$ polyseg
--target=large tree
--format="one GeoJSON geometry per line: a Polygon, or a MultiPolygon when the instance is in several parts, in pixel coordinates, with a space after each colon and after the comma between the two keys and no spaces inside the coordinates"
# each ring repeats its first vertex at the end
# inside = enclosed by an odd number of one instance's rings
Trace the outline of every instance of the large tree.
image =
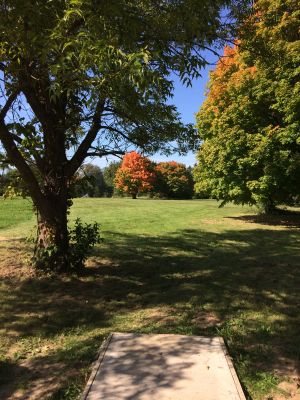
{"type": "Polygon", "coordinates": [[[276,205],[284,203],[291,204],[300,194],[300,67],[299,5],[296,0],[256,0],[253,12],[240,28],[239,40],[234,47],[226,47],[224,55],[211,75],[206,99],[197,116],[198,129],[203,143],[198,154],[198,164],[195,170],[196,190],[203,194],[208,194],[226,203],[231,200],[237,203],[259,204],[266,212],[273,210],[276,205]]]}
{"type": "Polygon", "coordinates": [[[150,153],[160,150],[168,152],[170,141],[178,151],[183,151],[195,140],[192,127],[183,125],[175,108],[166,102],[172,92],[171,72],[178,74],[185,83],[189,84],[189,79],[199,75],[199,69],[207,64],[202,51],[212,47],[215,41],[227,39],[231,28],[228,18],[223,18],[222,8],[237,10],[236,4],[227,0],[183,0],[179,1],[133,0],[0,0],[0,75],[1,88],[0,137],[8,162],[16,167],[26,184],[39,214],[38,226],[37,255],[50,245],[56,260],[55,265],[68,270],[68,256],[69,238],[67,226],[68,184],[87,156],[119,155],[134,147],[150,153]]]}

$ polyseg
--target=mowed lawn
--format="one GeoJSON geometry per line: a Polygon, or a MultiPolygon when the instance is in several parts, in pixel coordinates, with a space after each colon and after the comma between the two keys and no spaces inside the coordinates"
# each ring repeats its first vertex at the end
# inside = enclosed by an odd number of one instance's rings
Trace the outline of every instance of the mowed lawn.
{"type": "Polygon", "coordinates": [[[172,201],[118,199],[76,199],[70,213],[70,224],[78,217],[87,222],[98,221],[101,225],[104,242],[96,247],[88,262],[86,275],[79,277],[36,276],[29,266],[31,244],[22,239],[35,234],[35,218],[30,201],[25,199],[0,200],[0,272],[1,276],[0,353],[0,399],[76,399],[81,393],[100,344],[111,331],[154,333],[174,333],[192,335],[223,336],[247,396],[253,399],[299,399],[300,317],[300,210],[267,218],[257,215],[255,209],[230,205],[220,209],[214,200],[172,201]]]}

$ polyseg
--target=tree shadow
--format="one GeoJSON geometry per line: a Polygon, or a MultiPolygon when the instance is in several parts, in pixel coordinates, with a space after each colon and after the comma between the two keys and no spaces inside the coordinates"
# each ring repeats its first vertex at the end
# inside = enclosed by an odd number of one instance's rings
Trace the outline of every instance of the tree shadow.
{"type": "MultiPolygon", "coordinates": [[[[226,339],[230,352],[243,376],[253,374],[253,380],[258,379],[257,371],[274,371],[281,364],[286,365],[288,375],[293,367],[299,374],[300,343],[299,326],[299,294],[300,280],[299,273],[300,257],[299,244],[300,238],[298,229],[271,230],[267,229],[229,230],[219,233],[193,229],[179,230],[165,236],[146,236],[113,232],[106,232],[107,239],[104,245],[97,248],[91,259],[85,275],[81,277],[54,277],[32,278],[20,280],[3,279],[0,301],[3,309],[1,319],[9,335],[25,338],[54,338],[61,334],[77,329],[81,332],[103,329],[107,332],[116,330],[115,317],[152,310],[168,309],[170,315],[157,320],[157,315],[150,315],[140,322],[139,327],[125,328],[130,331],[165,333],[179,333],[210,336],[221,335],[226,339]],[[206,325],[201,318],[206,312],[216,316],[216,323],[206,325]]],[[[87,365],[95,354],[101,338],[98,334],[82,340],[82,346],[78,342],[64,350],[56,350],[43,358],[51,363],[58,359],[70,365],[80,361],[81,365],[87,365]]]]}
{"type": "Polygon", "coordinates": [[[1,399],[8,399],[11,395],[15,393],[16,389],[14,382],[20,377],[27,378],[30,376],[30,372],[28,368],[21,366],[18,362],[5,359],[0,361],[0,393],[1,399]]]}
{"type": "Polygon", "coordinates": [[[280,209],[276,209],[276,212],[273,214],[260,214],[246,215],[236,216],[224,217],[226,218],[251,223],[274,226],[283,226],[293,228],[300,228],[300,212],[296,211],[284,210],[280,209]]]}
{"type": "Polygon", "coordinates": [[[261,229],[237,231],[231,230],[221,233],[205,232],[200,230],[190,229],[179,231],[167,237],[140,237],[111,233],[115,245],[113,253],[109,247],[103,253],[115,262],[115,267],[100,265],[98,271],[100,275],[127,279],[137,283],[135,292],[141,308],[166,305],[171,308],[176,304],[192,303],[193,307],[186,312],[185,327],[190,326],[190,334],[213,335],[220,334],[228,340],[231,353],[237,357],[242,353],[253,362],[254,373],[258,364],[265,370],[273,371],[274,365],[282,371],[288,372],[291,368],[299,372],[300,346],[299,296],[298,291],[300,284],[299,264],[300,258],[300,238],[298,229],[280,230],[261,229]],[[219,323],[212,326],[203,326],[194,323],[196,311],[202,312],[207,308],[218,316],[219,323]]]}

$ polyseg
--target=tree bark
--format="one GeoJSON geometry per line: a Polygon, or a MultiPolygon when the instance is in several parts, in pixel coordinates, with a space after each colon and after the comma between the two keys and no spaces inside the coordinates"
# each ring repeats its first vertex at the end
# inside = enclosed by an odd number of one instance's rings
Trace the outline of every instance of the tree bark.
{"type": "Polygon", "coordinates": [[[41,209],[40,204],[37,206],[38,210],[37,221],[37,235],[34,258],[37,268],[55,271],[67,271],[69,266],[69,239],[67,222],[68,200],[65,190],[64,193],[57,196],[53,195],[48,198],[47,205],[45,205],[41,209]]]}
{"type": "Polygon", "coordinates": [[[137,193],[133,193],[131,194],[132,198],[132,199],[136,199],[137,197],[137,193]]]}
{"type": "Polygon", "coordinates": [[[277,210],[276,207],[275,203],[271,197],[269,197],[268,201],[265,202],[264,207],[264,214],[268,214],[270,215],[275,214],[277,210]]]}
{"type": "Polygon", "coordinates": [[[40,184],[43,195],[42,200],[35,203],[38,211],[37,232],[37,238],[35,252],[36,267],[59,271],[68,270],[69,264],[69,239],[67,223],[68,209],[68,179],[65,172],[67,159],[66,158],[64,144],[64,133],[53,130],[45,136],[45,152],[44,163],[43,180],[40,184]]]}

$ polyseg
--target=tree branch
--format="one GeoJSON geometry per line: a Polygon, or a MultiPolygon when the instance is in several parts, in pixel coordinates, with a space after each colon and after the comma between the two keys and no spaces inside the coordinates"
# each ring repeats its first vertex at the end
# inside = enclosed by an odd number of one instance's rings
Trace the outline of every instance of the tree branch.
{"type": "MultiPolygon", "coordinates": [[[[33,157],[35,161],[37,166],[40,170],[41,171],[43,171],[44,166],[44,162],[41,156],[35,151],[32,154],[33,157]]],[[[9,132],[9,134],[13,140],[19,144],[22,144],[22,138],[21,138],[17,135],[11,132],[9,132]]]]}
{"type": "Polygon", "coordinates": [[[142,148],[143,150],[143,146],[142,146],[133,140],[129,138],[126,134],[117,128],[116,128],[112,126],[100,126],[101,129],[106,129],[116,133],[123,137],[126,140],[130,142],[136,146],[142,148]]]}
{"type": "Polygon", "coordinates": [[[100,99],[97,104],[95,110],[91,126],[88,132],[75,153],[72,158],[68,161],[66,169],[66,176],[71,177],[76,171],[80,166],[86,157],[87,153],[96,137],[101,127],[101,116],[104,109],[105,101],[106,100],[100,99]]]}
{"type": "Polygon", "coordinates": [[[100,150],[98,151],[94,150],[96,151],[86,153],[88,154],[87,155],[87,156],[92,157],[101,157],[110,155],[117,156],[121,156],[125,154],[125,152],[123,151],[116,151],[110,150],[104,151],[100,150]]]}
{"type": "Polygon", "coordinates": [[[46,212],[48,204],[46,199],[41,190],[37,180],[31,169],[26,162],[24,158],[18,149],[7,127],[2,119],[0,122],[0,139],[7,154],[9,159],[13,162],[14,166],[18,169],[22,177],[26,183],[30,192],[32,198],[35,204],[39,204],[39,208],[42,212],[44,206],[46,212]]]}
{"type": "Polygon", "coordinates": [[[19,90],[13,93],[9,96],[7,101],[3,108],[1,109],[0,114],[0,120],[4,120],[5,117],[11,106],[16,99],[20,91],[19,90]]]}

